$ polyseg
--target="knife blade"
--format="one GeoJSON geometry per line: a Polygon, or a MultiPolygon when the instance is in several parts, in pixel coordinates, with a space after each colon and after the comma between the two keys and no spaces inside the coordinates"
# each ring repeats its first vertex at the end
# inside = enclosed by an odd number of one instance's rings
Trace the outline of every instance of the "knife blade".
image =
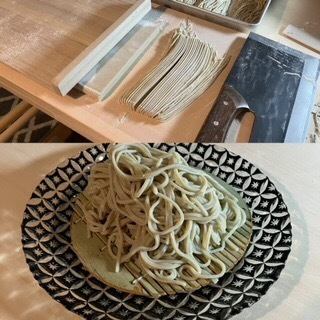
{"type": "MultiPolygon", "coordinates": [[[[304,142],[307,136],[311,118],[311,112],[314,104],[320,72],[320,60],[255,33],[251,33],[247,39],[225,83],[224,91],[227,85],[232,87],[246,102],[255,116],[249,143],[275,143],[304,142]]],[[[234,124],[233,120],[239,113],[241,108],[222,108],[220,100],[225,100],[220,98],[216,105],[211,111],[212,115],[208,117],[200,132],[199,139],[209,142],[224,142],[227,137],[226,133],[230,131],[230,123],[234,124]],[[219,127],[220,133],[210,136],[210,132],[215,133],[219,127]],[[224,118],[227,114],[230,118],[229,122],[224,118]],[[238,114],[234,111],[237,109],[238,114]]],[[[232,142],[237,142],[235,138],[232,142]]]]}

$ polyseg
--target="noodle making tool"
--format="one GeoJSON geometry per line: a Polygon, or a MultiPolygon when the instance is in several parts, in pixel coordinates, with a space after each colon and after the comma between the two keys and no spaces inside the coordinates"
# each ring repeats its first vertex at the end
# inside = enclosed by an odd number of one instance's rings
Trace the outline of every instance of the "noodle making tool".
{"type": "Polygon", "coordinates": [[[253,129],[247,135],[248,141],[240,142],[267,143],[301,143],[306,140],[308,129],[310,125],[312,108],[316,97],[316,92],[319,80],[320,68],[320,61],[316,58],[251,32],[214,106],[210,112],[197,138],[197,142],[235,142],[237,137],[230,138],[235,122],[251,115],[252,121],[248,127],[253,129]]]}

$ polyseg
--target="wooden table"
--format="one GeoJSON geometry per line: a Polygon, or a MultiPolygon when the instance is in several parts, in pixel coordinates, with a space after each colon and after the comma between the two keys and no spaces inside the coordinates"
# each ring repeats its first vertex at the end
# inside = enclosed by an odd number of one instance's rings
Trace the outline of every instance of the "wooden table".
{"type": "MultiPolygon", "coordinates": [[[[194,23],[195,29],[202,39],[214,43],[220,55],[227,53],[232,55],[232,61],[213,86],[186,111],[171,121],[160,124],[129,110],[127,106],[121,104],[119,100],[123,93],[132,85],[139,74],[159,61],[163,52],[160,47],[163,42],[155,44],[110,98],[103,102],[98,102],[85,95],[80,97],[72,96],[62,97],[46,84],[32,77],[32,73],[20,72],[4,63],[0,63],[0,85],[37,107],[59,121],[92,141],[98,142],[107,141],[127,142],[132,141],[194,141],[208,114],[240,50],[248,33],[243,33],[211,23],[168,9],[162,18],[170,23],[170,29],[178,26],[182,19],[189,18],[194,23]]],[[[256,31],[261,34],[320,58],[320,55],[286,38],[280,34],[289,23],[301,27],[312,32],[320,32],[319,18],[320,3],[313,0],[284,0],[278,1],[274,0],[262,24],[256,31]]],[[[0,41],[4,40],[4,35],[0,33],[0,41]]],[[[2,3],[10,0],[0,0],[0,8],[2,3]]]]}
{"type": "MultiPolygon", "coordinates": [[[[279,319],[302,320],[319,320],[320,308],[319,300],[320,288],[320,276],[319,272],[320,258],[319,252],[320,234],[319,206],[320,172],[319,166],[320,158],[320,146],[303,145],[299,146],[289,145],[228,145],[227,147],[255,164],[269,176],[283,195],[291,214],[293,229],[293,247],[286,266],[280,278],[265,296],[258,303],[235,318],[235,320],[270,320],[279,319]]],[[[59,320],[74,320],[78,318],[52,299],[44,290],[40,288],[27,267],[21,245],[21,235],[20,226],[25,206],[32,192],[43,176],[56,167],[58,163],[84,149],[87,145],[50,145],[1,145],[0,162],[0,267],[0,319],[11,320],[32,320],[36,319],[59,320]]]]}

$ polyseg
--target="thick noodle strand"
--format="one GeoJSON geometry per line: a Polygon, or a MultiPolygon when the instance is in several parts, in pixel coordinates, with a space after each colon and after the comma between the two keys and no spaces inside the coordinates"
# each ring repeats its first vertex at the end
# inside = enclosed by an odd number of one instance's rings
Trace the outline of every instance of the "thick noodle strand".
{"type": "Polygon", "coordinates": [[[238,204],[238,200],[211,176],[203,171],[189,166],[183,158],[176,152],[167,153],[143,144],[136,145],[110,145],[108,150],[109,158],[105,163],[97,164],[92,168],[87,188],[78,198],[76,208],[83,213],[89,232],[96,233],[106,238],[106,249],[115,262],[115,271],[119,272],[122,265],[130,260],[138,264],[145,274],[161,282],[185,286],[187,280],[210,279],[214,282],[226,273],[226,265],[213,254],[225,250],[227,240],[246,223],[246,214],[238,204]],[[216,273],[208,272],[208,265],[215,267],[216,273]]]}

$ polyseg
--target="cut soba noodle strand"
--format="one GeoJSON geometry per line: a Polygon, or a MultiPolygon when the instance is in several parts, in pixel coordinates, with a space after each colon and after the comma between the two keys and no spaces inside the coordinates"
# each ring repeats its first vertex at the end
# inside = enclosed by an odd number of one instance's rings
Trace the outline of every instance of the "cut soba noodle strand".
{"type": "Polygon", "coordinates": [[[257,23],[260,19],[263,11],[266,5],[266,0],[248,0],[244,1],[233,1],[231,5],[229,10],[228,15],[236,19],[249,23],[257,23]]]}
{"type": "Polygon", "coordinates": [[[227,15],[227,13],[231,3],[231,0],[204,0],[200,2],[198,6],[209,11],[223,15],[227,15]]]}
{"type": "Polygon", "coordinates": [[[238,204],[238,200],[208,174],[201,170],[189,166],[179,154],[164,152],[146,145],[111,145],[108,150],[109,158],[105,163],[97,164],[92,168],[87,188],[77,199],[75,208],[84,218],[89,231],[105,237],[106,249],[115,262],[115,271],[119,272],[122,264],[133,261],[140,266],[144,273],[161,282],[185,286],[187,280],[209,279],[215,282],[226,272],[226,265],[213,254],[223,251],[227,245],[233,250],[239,249],[227,240],[246,222],[246,214],[238,204]],[[210,264],[218,271],[214,274],[207,271],[210,264]]]}
{"type": "Polygon", "coordinates": [[[249,23],[257,23],[261,17],[261,16],[266,4],[266,0],[203,0],[199,1],[193,0],[176,0],[181,2],[201,8],[215,13],[235,18],[235,19],[249,23]]]}
{"type": "Polygon", "coordinates": [[[176,0],[176,1],[195,6],[218,14],[227,15],[228,10],[231,3],[231,0],[176,0]]]}
{"type": "Polygon", "coordinates": [[[218,58],[217,53],[211,45],[200,40],[193,31],[190,23],[187,22],[174,32],[168,53],[156,67],[139,82],[137,86],[123,96],[122,102],[129,105],[132,109],[149,117],[164,121],[176,116],[190,105],[209,88],[225,67],[229,60],[225,58],[218,58]]]}

